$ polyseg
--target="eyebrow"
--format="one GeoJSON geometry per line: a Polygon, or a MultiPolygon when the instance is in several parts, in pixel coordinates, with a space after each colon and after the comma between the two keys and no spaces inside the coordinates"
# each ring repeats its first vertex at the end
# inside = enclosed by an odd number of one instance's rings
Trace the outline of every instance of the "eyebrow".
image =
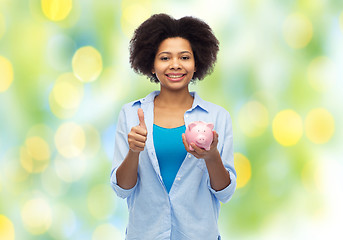
{"type": "MultiPolygon", "coordinates": [[[[192,53],[188,51],[184,51],[177,53],[180,54],[188,53],[192,55],[192,53]]],[[[166,54],[171,54],[171,52],[162,52],[157,55],[166,54]]]]}

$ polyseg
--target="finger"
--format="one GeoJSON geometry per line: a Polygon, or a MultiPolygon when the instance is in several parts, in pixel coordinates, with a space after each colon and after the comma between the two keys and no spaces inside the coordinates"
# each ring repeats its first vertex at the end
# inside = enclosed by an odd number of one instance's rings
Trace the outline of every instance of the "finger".
{"type": "Polygon", "coordinates": [[[138,134],[134,134],[136,135],[133,135],[133,138],[135,141],[145,143],[147,139],[147,137],[143,135],[138,134]]]}
{"type": "Polygon", "coordinates": [[[128,133],[132,136],[135,136],[136,134],[146,137],[147,135],[147,130],[139,126],[134,126],[136,127],[132,127],[130,133],[128,133]]]}
{"type": "Polygon", "coordinates": [[[138,114],[139,122],[139,126],[140,126],[146,129],[146,127],[144,119],[144,113],[142,109],[143,108],[139,108],[137,112],[138,114]]]}
{"type": "Polygon", "coordinates": [[[132,144],[137,148],[144,149],[145,145],[145,143],[144,142],[134,141],[132,144]]]}
{"type": "Polygon", "coordinates": [[[183,143],[187,152],[190,152],[189,146],[186,139],[185,134],[182,134],[182,137],[183,143]]]}
{"type": "Polygon", "coordinates": [[[128,139],[129,143],[132,142],[137,142],[135,141],[145,143],[147,139],[146,135],[142,135],[140,134],[135,131],[131,131],[128,135],[128,139]]]}
{"type": "Polygon", "coordinates": [[[218,134],[214,129],[213,134],[213,144],[217,144],[218,142],[218,134]]]}
{"type": "Polygon", "coordinates": [[[135,132],[136,133],[142,136],[147,136],[147,129],[143,127],[139,126],[136,126],[134,130],[135,132]]]}
{"type": "Polygon", "coordinates": [[[194,150],[197,154],[203,154],[205,150],[197,146],[196,144],[192,143],[191,144],[191,145],[194,150]]]}
{"type": "Polygon", "coordinates": [[[130,148],[135,150],[136,149],[144,149],[145,145],[145,142],[141,142],[133,140],[129,140],[129,144],[130,148]]]}

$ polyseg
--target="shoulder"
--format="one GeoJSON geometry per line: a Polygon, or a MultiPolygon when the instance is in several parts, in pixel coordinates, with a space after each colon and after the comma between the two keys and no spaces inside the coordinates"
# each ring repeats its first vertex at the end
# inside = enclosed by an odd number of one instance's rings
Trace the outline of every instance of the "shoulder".
{"type": "Polygon", "coordinates": [[[223,106],[204,100],[200,97],[200,96],[195,93],[197,98],[198,98],[199,106],[203,108],[205,110],[210,114],[214,116],[221,117],[221,116],[225,116],[230,117],[230,115],[227,109],[226,110],[223,106]]]}
{"type": "Polygon", "coordinates": [[[123,105],[122,110],[122,111],[126,112],[130,112],[136,110],[142,106],[144,104],[150,103],[154,101],[155,96],[159,94],[159,91],[153,91],[146,96],[142,98],[138,99],[135,100],[130,102],[123,105]]]}
{"type": "Polygon", "coordinates": [[[227,124],[231,125],[232,124],[232,120],[229,112],[223,107],[219,105],[209,102],[210,109],[208,113],[214,116],[215,116],[215,121],[217,124],[217,126],[223,126],[221,127],[227,126],[227,124]]]}

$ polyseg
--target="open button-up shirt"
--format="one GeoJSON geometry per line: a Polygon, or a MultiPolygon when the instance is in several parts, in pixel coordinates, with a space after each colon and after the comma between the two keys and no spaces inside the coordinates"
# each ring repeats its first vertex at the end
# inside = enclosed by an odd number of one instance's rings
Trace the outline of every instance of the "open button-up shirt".
{"type": "Polygon", "coordinates": [[[116,131],[114,157],[111,175],[111,185],[118,196],[127,199],[129,215],[129,220],[126,231],[126,240],[213,240],[220,239],[217,222],[220,208],[220,202],[224,203],[230,200],[236,188],[236,172],[234,168],[233,153],[233,139],[231,118],[229,114],[224,108],[201,99],[195,92],[190,92],[194,99],[191,109],[187,110],[184,115],[184,120],[186,127],[190,122],[197,121],[212,122],[219,137],[217,147],[221,156],[224,166],[230,174],[231,182],[225,189],[218,191],[212,189],[206,165],[204,159],[198,159],[188,152],[177,174],[174,182],[168,194],[163,183],[154,147],[153,138],[154,99],[160,92],[156,91],[143,98],[124,105],[119,114],[116,131]],[[139,124],[137,112],[138,108],[143,108],[148,134],[145,149],[139,154],[138,178],[135,186],[130,189],[123,189],[117,184],[116,171],[126,156],[129,150],[128,137],[131,128],[139,124]]]}

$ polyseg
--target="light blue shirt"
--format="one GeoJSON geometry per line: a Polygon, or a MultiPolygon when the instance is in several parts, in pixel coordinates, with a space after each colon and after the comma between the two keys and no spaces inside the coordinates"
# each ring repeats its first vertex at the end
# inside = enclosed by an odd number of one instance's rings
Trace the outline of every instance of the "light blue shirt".
{"type": "Polygon", "coordinates": [[[186,127],[191,121],[199,121],[212,122],[219,136],[217,147],[225,167],[230,174],[231,182],[225,189],[218,191],[212,189],[206,165],[203,159],[197,159],[188,152],[177,174],[174,182],[168,194],[163,184],[152,136],[154,113],[154,98],[160,93],[156,90],[144,98],[124,105],[119,114],[115,138],[115,146],[114,157],[111,175],[111,185],[118,196],[127,199],[129,215],[129,220],[126,231],[126,240],[213,240],[220,239],[217,222],[220,208],[220,202],[224,203],[230,200],[236,188],[236,172],[234,168],[233,153],[233,139],[231,118],[229,114],[224,108],[203,100],[195,92],[191,93],[194,98],[192,107],[184,113],[184,119],[186,127]],[[116,171],[126,156],[129,150],[128,141],[128,134],[133,126],[137,126],[139,122],[137,111],[140,106],[143,110],[148,133],[145,149],[139,154],[138,178],[135,186],[127,190],[117,186],[116,171]]]}
{"type": "Polygon", "coordinates": [[[153,140],[156,154],[158,161],[161,174],[164,184],[168,193],[169,193],[172,185],[175,179],[175,177],[187,154],[187,152],[184,146],[182,139],[182,133],[185,133],[186,128],[185,125],[179,127],[173,128],[164,128],[153,124],[153,140]]]}

